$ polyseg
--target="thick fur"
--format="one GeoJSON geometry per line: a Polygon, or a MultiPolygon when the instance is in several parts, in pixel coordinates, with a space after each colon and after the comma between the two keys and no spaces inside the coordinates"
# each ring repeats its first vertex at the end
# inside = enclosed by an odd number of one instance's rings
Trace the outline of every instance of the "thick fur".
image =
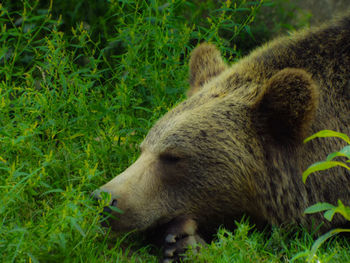
{"type": "Polygon", "coordinates": [[[191,96],[207,82],[221,73],[227,68],[226,64],[222,60],[220,53],[215,46],[209,44],[203,43],[200,48],[195,49],[192,53],[189,65],[190,67],[190,76],[189,80],[191,88],[188,92],[188,97],[191,96]]]}
{"type": "Polygon", "coordinates": [[[346,221],[338,215],[332,222],[325,221],[321,214],[305,215],[304,209],[317,202],[328,202],[336,205],[338,199],[349,205],[350,195],[350,174],[344,169],[335,168],[322,173],[311,175],[304,185],[301,179],[302,172],[314,162],[325,159],[328,153],[339,150],[345,144],[339,139],[319,139],[303,144],[303,138],[323,129],[329,129],[350,134],[350,15],[334,22],[272,41],[230,67],[226,66],[215,47],[209,44],[203,44],[194,49],[190,64],[190,83],[189,98],[170,111],[153,126],[142,144],[140,161],[100,189],[111,193],[113,198],[117,198],[121,209],[126,211],[113,225],[117,231],[142,230],[169,222],[175,218],[185,216],[196,221],[200,233],[213,233],[219,225],[231,226],[233,222],[244,214],[249,215],[256,224],[269,224],[298,223],[308,227],[323,222],[323,230],[342,225],[346,221]]]}

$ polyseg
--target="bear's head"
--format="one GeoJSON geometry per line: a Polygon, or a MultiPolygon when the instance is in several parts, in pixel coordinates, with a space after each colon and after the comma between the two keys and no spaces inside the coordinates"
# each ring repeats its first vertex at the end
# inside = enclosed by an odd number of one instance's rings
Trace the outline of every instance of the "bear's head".
{"type": "Polygon", "coordinates": [[[137,161],[122,173],[103,186],[98,190],[110,193],[112,198],[111,204],[124,211],[124,214],[116,214],[117,219],[110,222],[115,231],[144,230],[154,226],[164,224],[177,217],[185,215],[197,220],[199,226],[208,230],[221,224],[232,223],[234,219],[245,213],[262,222],[261,207],[263,200],[259,199],[259,181],[267,175],[266,151],[274,148],[283,147],[289,148],[298,147],[307,133],[317,107],[318,93],[311,76],[303,69],[286,68],[280,69],[265,66],[263,61],[251,59],[244,59],[231,67],[227,67],[216,48],[209,44],[202,44],[193,51],[190,62],[190,82],[191,88],[188,93],[188,98],[161,118],[149,132],[141,145],[141,154],[137,161]]]}

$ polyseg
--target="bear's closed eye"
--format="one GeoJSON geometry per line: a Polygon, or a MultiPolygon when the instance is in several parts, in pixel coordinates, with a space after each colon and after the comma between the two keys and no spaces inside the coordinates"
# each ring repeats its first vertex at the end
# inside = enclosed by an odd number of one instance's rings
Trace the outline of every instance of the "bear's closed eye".
{"type": "Polygon", "coordinates": [[[182,158],[178,156],[173,154],[165,153],[160,155],[160,159],[164,162],[172,164],[174,164],[178,163],[181,159],[182,158]]]}

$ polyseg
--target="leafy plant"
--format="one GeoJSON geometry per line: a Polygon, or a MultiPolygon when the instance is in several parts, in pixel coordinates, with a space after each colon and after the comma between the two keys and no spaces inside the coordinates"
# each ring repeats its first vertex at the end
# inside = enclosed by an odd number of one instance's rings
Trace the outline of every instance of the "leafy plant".
{"type": "MultiPolygon", "coordinates": [[[[313,139],[317,138],[321,138],[334,137],[339,138],[343,140],[348,144],[340,150],[332,153],[328,155],[325,161],[316,162],[310,166],[304,171],[302,175],[303,181],[305,183],[310,174],[319,171],[327,170],[328,169],[339,166],[350,170],[350,167],[346,163],[350,163],[350,138],[346,135],[342,133],[329,130],[323,130],[305,139],[305,143],[313,139]],[[337,157],[344,157],[348,160],[342,161],[337,161],[333,160],[337,157]]],[[[346,220],[350,221],[350,207],[344,205],[341,200],[338,200],[338,204],[337,206],[327,203],[317,203],[306,209],[304,213],[308,214],[324,212],[324,218],[328,220],[328,221],[332,221],[334,215],[337,213],[341,214],[346,220]]],[[[308,262],[313,262],[316,252],[321,245],[327,240],[331,237],[339,233],[344,232],[350,232],[350,229],[346,229],[338,228],[330,231],[321,236],[316,240],[311,249],[310,253],[308,253],[308,262]]]]}

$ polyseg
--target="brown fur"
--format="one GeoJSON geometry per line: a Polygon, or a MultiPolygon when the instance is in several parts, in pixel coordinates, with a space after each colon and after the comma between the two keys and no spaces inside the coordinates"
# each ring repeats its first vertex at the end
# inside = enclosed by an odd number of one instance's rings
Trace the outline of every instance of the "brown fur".
{"type": "Polygon", "coordinates": [[[189,80],[191,87],[187,94],[188,97],[192,96],[199,89],[208,81],[214,77],[218,75],[227,68],[221,57],[220,53],[215,46],[209,44],[203,43],[200,48],[195,49],[192,53],[189,65],[190,67],[190,76],[189,80]]]}
{"type": "Polygon", "coordinates": [[[333,23],[278,39],[256,50],[250,55],[230,67],[226,66],[215,47],[209,44],[202,44],[193,51],[190,63],[190,83],[189,98],[161,118],[150,131],[141,146],[142,152],[140,159],[126,171],[100,189],[110,192],[118,201],[118,205],[125,213],[112,223],[116,231],[142,230],[162,224],[182,216],[192,218],[197,224],[200,232],[212,233],[221,224],[229,226],[244,214],[249,215],[256,224],[299,223],[309,228],[314,220],[316,224],[324,222],[324,230],[343,224],[345,220],[339,216],[331,222],[324,221],[322,215],[304,215],[305,208],[317,202],[327,202],[335,204],[339,198],[348,205],[350,198],[350,174],[344,169],[332,169],[324,173],[311,175],[306,184],[302,184],[301,173],[312,163],[324,159],[327,154],[340,149],[344,144],[338,139],[317,139],[303,145],[303,138],[323,129],[330,129],[350,134],[350,15],[333,23]]]}

